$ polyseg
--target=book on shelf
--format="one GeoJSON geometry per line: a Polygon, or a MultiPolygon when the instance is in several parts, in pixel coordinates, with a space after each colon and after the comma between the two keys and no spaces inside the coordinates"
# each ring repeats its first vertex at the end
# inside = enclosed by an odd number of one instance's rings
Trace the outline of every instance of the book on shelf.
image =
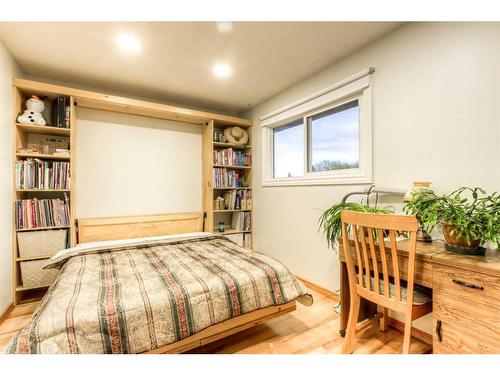
{"type": "Polygon", "coordinates": [[[29,189],[38,189],[42,190],[55,189],[70,189],[70,162],[62,162],[41,160],[36,158],[28,158],[25,160],[16,160],[15,179],[16,190],[29,189]]]}
{"type": "Polygon", "coordinates": [[[246,180],[243,173],[240,173],[239,171],[222,168],[217,168],[217,167],[213,169],[213,184],[214,188],[229,188],[246,187],[247,185],[246,180]]]}
{"type": "Polygon", "coordinates": [[[241,192],[240,190],[241,196],[241,209],[244,210],[252,210],[252,201],[251,190],[242,190],[241,192]]]}
{"type": "Polygon", "coordinates": [[[250,231],[251,229],[251,212],[236,212],[232,214],[232,218],[231,225],[232,229],[238,231],[250,231]]]}
{"type": "Polygon", "coordinates": [[[252,205],[251,202],[251,190],[239,190],[241,191],[232,190],[232,191],[223,192],[222,196],[216,198],[214,202],[214,210],[250,210],[252,205]]]}
{"type": "Polygon", "coordinates": [[[252,244],[251,243],[251,234],[249,233],[243,233],[243,244],[242,246],[246,248],[251,248],[252,244]]]}
{"type": "Polygon", "coordinates": [[[215,142],[226,143],[227,139],[226,141],[224,134],[224,130],[219,128],[215,128],[213,134],[213,141],[215,142]]]}
{"type": "Polygon", "coordinates": [[[70,150],[68,149],[62,149],[56,148],[53,153],[55,155],[61,155],[70,156],[70,150]]]}
{"type": "Polygon", "coordinates": [[[69,99],[65,97],[59,96],[54,99],[52,103],[52,107],[51,120],[50,126],[62,128],[70,128],[70,112],[69,99]]]}
{"type": "Polygon", "coordinates": [[[65,107],[65,118],[64,120],[65,128],[70,128],[70,106],[68,102],[66,100],[65,107]]]}
{"type": "Polygon", "coordinates": [[[231,148],[227,148],[229,149],[214,150],[214,164],[218,165],[237,166],[251,166],[251,154],[247,152],[237,151],[231,148]]]}
{"type": "Polygon", "coordinates": [[[65,193],[65,199],[28,199],[16,200],[15,204],[16,214],[16,225],[17,229],[31,229],[51,227],[70,226],[69,201],[67,196],[65,193]]]}

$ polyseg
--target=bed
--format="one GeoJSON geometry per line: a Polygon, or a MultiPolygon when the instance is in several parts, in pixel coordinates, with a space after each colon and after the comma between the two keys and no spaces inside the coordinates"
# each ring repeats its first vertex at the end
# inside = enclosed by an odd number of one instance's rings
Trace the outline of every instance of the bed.
{"type": "Polygon", "coordinates": [[[312,304],[312,298],[303,285],[283,264],[265,255],[242,248],[223,236],[201,231],[203,224],[203,213],[186,213],[145,216],[89,219],[78,220],[78,246],[57,253],[49,262],[48,267],[60,268],[60,272],[35,311],[30,321],[11,341],[6,349],[6,353],[178,353],[193,349],[294,310],[297,301],[307,305],[312,304]]]}

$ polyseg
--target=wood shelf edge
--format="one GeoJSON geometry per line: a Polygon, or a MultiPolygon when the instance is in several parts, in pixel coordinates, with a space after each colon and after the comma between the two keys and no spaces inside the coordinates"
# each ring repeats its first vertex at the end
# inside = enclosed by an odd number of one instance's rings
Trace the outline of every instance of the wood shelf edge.
{"type": "Polygon", "coordinates": [[[210,119],[217,121],[223,126],[235,125],[245,127],[251,127],[253,123],[250,119],[245,119],[223,114],[202,111],[160,103],[112,95],[101,92],[97,92],[30,80],[22,78],[13,78],[13,86],[18,89],[26,92],[67,96],[75,99],[81,107],[100,109],[104,109],[116,112],[135,114],[152,117],[163,118],[167,118],[183,122],[203,124],[210,119]]]}
{"type": "Polygon", "coordinates": [[[22,153],[16,152],[15,154],[17,157],[28,158],[48,159],[49,160],[53,159],[54,160],[63,160],[70,161],[70,156],[68,155],[64,155],[44,154],[34,154],[22,153]]]}
{"type": "Polygon", "coordinates": [[[70,189],[17,189],[14,191],[19,192],[69,192],[72,190],[70,189]]]}
{"type": "Polygon", "coordinates": [[[16,229],[16,232],[22,232],[35,231],[48,230],[52,230],[67,229],[71,227],[69,226],[58,226],[56,227],[46,227],[34,228],[30,228],[16,229]]]}
{"type": "Polygon", "coordinates": [[[16,127],[17,127],[29,133],[43,134],[54,135],[70,136],[71,128],[66,128],[56,127],[48,125],[35,125],[27,124],[15,123],[16,127]]]}
{"type": "Polygon", "coordinates": [[[250,212],[253,210],[251,209],[242,209],[238,210],[213,210],[214,213],[218,213],[231,212],[250,212]]]}
{"type": "Polygon", "coordinates": [[[243,230],[227,230],[224,232],[214,232],[214,234],[226,235],[237,234],[248,233],[252,233],[252,230],[245,231],[243,230]]]}
{"type": "Polygon", "coordinates": [[[216,168],[220,168],[237,169],[248,169],[248,170],[252,169],[252,166],[247,166],[229,165],[218,165],[214,164],[213,167],[216,168]]]}
{"type": "Polygon", "coordinates": [[[16,292],[28,291],[29,290],[42,289],[49,288],[50,286],[50,284],[46,284],[48,285],[35,286],[31,287],[24,287],[20,285],[19,284],[16,288],[16,292]]]}
{"type": "Polygon", "coordinates": [[[26,258],[20,257],[16,258],[16,262],[22,262],[27,261],[40,260],[49,259],[52,257],[50,256],[36,256],[32,257],[24,257],[26,258]]]}

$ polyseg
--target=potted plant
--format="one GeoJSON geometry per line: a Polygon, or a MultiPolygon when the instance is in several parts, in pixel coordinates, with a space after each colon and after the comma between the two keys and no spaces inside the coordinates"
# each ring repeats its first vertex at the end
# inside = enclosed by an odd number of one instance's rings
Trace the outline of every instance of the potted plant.
{"type": "Polygon", "coordinates": [[[335,204],[323,212],[319,220],[320,231],[322,229],[328,243],[328,246],[334,248],[337,241],[340,241],[342,234],[341,211],[346,210],[369,213],[383,213],[387,214],[392,213],[389,209],[383,208],[370,207],[363,204],[351,202],[349,202],[335,204]]]}
{"type": "Polygon", "coordinates": [[[421,222],[427,226],[427,230],[431,231],[438,225],[442,225],[443,233],[447,250],[464,254],[475,255],[483,255],[485,251],[484,244],[488,240],[500,245],[500,193],[487,194],[482,188],[462,187],[448,195],[437,196],[432,190],[426,190],[415,193],[410,203],[405,206],[404,211],[410,214],[416,214],[421,222]]]}

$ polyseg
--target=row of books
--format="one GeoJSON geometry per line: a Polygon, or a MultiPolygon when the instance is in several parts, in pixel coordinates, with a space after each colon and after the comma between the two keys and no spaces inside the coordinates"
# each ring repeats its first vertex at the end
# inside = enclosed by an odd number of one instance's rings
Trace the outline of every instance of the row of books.
{"type": "Polygon", "coordinates": [[[60,199],[29,199],[17,200],[15,204],[16,214],[16,223],[17,229],[30,229],[52,227],[69,226],[70,224],[69,201],[66,195],[64,200],[60,199]]]}
{"type": "Polygon", "coordinates": [[[241,190],[237,191],[233,190],[224,193],[221,197],[217,197],[214,202],[214,210],[248,210],[252,209],[251,190],[241,190]]]}
{"type": "Polygon", "coordinates": [[[232,214],[232,221],[231,225],[232,229],[240,231],[250,231],[251,229],[251,212],[236,212],[232,214]]]}
{"type": "Polygon", "coordinates": [[[228,140],[225,139],[224,133],[224,129],[216,128],[214,130],[213,137],[213,141],[215,142],[219,142],[224,143],[228,140]]]}
{"type": "Polygon", "coordinates": [[[214,168],[213,175],[213,184],[214,188],[225,188],[246,187],[246,181],[243,175],[239,172],[235,170],[231,170],[224,168],[214,168]]]}
{"type": "Polygon", "coordinates": [[[38,159],[28,158],[29,159],[16,161],[15,181],[16,185],[16,189],[39,189],[43,190],[52,189],[70,189],[70,162],[55,162],[42,160],[38,159]]]}
{"type": "Polygon", "coordinates": [[[239,166],[251,166],[251,154],[247,152],[237,151],[231,148],[227,148],[229,149],[214,150],[214,164],[218,165],[239,166]]]}

